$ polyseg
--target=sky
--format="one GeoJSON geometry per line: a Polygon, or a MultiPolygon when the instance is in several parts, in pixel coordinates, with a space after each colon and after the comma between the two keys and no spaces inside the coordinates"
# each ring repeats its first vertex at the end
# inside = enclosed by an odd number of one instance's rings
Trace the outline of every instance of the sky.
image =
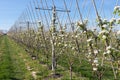
{"type": "MultiPolygon", "coordinates": [[[[31,0],[0,0],[0,31],[1,29],[4,30],[9,30],[11,27],[21,14],[23,12],[27,5],[31,0]]],[[[104,8],[101,13],[103,13],[104,10],[104,14],[100,14],[105,17],[110,18],[112,17],[111,13],[112,13],[114,7],[117,0],[104,0],[104,6],[103,6],[104,8]]],[[[98,7],[99,12],[101,10],[99,9],[101,4],[100,4],[102,0],[95,0],[98,7]]],[[[63,5],[58,4],[62,1],[60,0],[53,0],[56,2],[57,6],[62,7],[63,5]]],[[[86,6],[90,6],[91,0],[86,0],[88,2],[86,2],[86,6]]],[[[87,14],[84,14],[88,12],[87,10],[89,9],[87,9],[83,11],[82,10],[83,16],[87,14]]],[[[94,10],[90,10],[92,11],[90,16],[95,16],[95,14],[94,10]]],[[[66,0],[66,1],[69,6],[69,1],[71,0],[66,0]]],[[[80,0],[80,2],[86,1],[85,0],[80,0]]],[[[118,5],[120,5],[120,1],[119,0],[118,5]]]]}
{"type": "Polygon", "coordinates": [[[0,31],[1,29],[4,30],[9,30],[12,25],[14,24],[15,20],[17,20],[17,19],[25,8],[28,3],[30,0],[0,0],[0,31]]]}

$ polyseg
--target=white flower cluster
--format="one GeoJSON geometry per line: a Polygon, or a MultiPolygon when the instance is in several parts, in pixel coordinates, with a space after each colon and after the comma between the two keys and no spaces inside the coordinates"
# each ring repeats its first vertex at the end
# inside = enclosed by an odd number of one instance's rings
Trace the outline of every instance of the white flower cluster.
{"type": "MultiPolygon", "coordinates": [[[[108,38],[107,37],[106,35],[110,33],[106,30],[102,30],[101,33],[100,31],[98,36],[102,36],[100,37],[104,40],[108,38]]],[[[106,25],[103,26],[106,27],[106,25]]]]}
{"type": "Polygon", "coordinates": [[[94,63],[98,63],[98,58],[95,58],[93,62],[94,63]]]}
{"type": "Polygon", "coordinates": [[[106,28],[109,26],[106,24],[105,24],[101,27],[106,28]]]}
{"type": "Polygon", "coordinates": [[[115,12],[116,10],[120,10],[120,6],[115,6],[114,8],[115,12]]]}
{"type": "Polygon", "coordinates": [[[93,41],[93,39],[91,38],[87,40],[88,43],[93,41]]]}
{"type": "Polygon", "coordinates": [[[101,30],[103,31],[99,32],[99,35],[103,34],[107,34],[110,33],[106,30],[101,30]]]}
{"type": "Polygon", "coordinates": [[[105,53],[110,54],[111,52],[112,47],[110,46],[109,45],[106,49],[107,52],[105,53]]]}
{"type": "Polygon", "coordinates": [[[116,22],[116,19],[114,18],[113,17],[110,21],[110,23],[112,23],[116,22]]]}
{"type": "Polygon", "coordinates": [[[57,44],[55,41],[54,43],[55,47],[57,44]]]}
{"type": "Polygon", "coordinates": [[[58,45],[60,46],[61,44],[59,41],[58,45]]]}
{"type": "Polygon", "coordinates": [[[118,23],[116,24],[120,24],[120,18],[118,18],[116,22],[118,23]]]}
{"type": "Polygon", "coordinates": [[[108,53],[104,52],[102,53],[105,55],[108,53]]]}
{"type": "Polygon", "coordinates": [[[103,55],[110,54],[112,49],[114,49],[110,46],[109,46],[107,47],[106,48],[106,52],[103,52],[103,55]]]}
{"type": "Polygon", "coordinates": [[[72,50],[75,50],[75,47],[72,47],[72,50]]]}
{"type": "Polygon", "coordinates": [[[105,50],[109,50],[113,47],[109,46],[105,48],[107,49],[105,50]]]}
{"type": "Polygon", "coordinates": [[[78,35],[75,35],[75,38],[78,38],[78,35]]]}
{"type": "Polygon", "coordinates": [[[93,71],[97,71],[98,68],[97,68],[99,64],[98,63],[98,58],[95,58],[93,61],[92,65],[93,67],[93,71]]]}
{"type": "Polygon", "coordinates": [[[105,53],[110,54],[111,52],[111,50],[107,50],[107,52],[105,53]]]}
{"type": "Polygon", "coordinates": [[[82,21],[77,21],[75,25],[77,26],[77,29],[75,30],[82,29],[84,32],[84,30],[86,27],[87,21],[81,22],[82,21]]]}
{"type": "Polygon", "coordinates": [[[78,26],[83,25],[81,21],[77,21],[75,25],[78,26]]]}
{"type": "Polygon", "coordinates": [[[97,71],[98,68],[97,67],[93,67],[93,71],[97,71]]]}
{"type": "Polygon", "coordinates": [[[107,37],[108,36],[104,35],[102,37],[103,40],[107,39],[107,37]]]}
{"type": "Polygon", "coordinates": [[[94,50],[94,54],[98,54],[99,53],[98,50],[94,50]]]}
{"type": "Polygon", "coordinates": [[[89,52],[87,55],[88,61],[91,62],[91,54],[93,53],[89,52]]]}
{"type": "Polygon", "coordinates": [[[62,34],[61,33],[58,37],[58,39],[61,39],[63,41],[66,35],[62,34]]]}
{"type": "Polygon", "coordinates": [[[60,34],[59,37],[64,37],[66,35],[60,34]]]}
{"type": "Polygon", "coordinates": [[[69,45],[65,44],[63,45],[66,47],[69,45]]]}

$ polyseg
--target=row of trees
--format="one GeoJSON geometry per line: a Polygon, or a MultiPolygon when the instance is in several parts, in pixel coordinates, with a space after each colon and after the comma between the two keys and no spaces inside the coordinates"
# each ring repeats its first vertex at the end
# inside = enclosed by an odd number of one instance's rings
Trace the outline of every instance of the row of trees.
{"type": "Polygon", "coordinates": [[[67,4],[66,0],[62,0],[64,5],[65,10],[59,10],[57,9],[55,3],[57,3],[53,0],[51,0],[51,2],[53,6],[51,9],[48,8],[48,2],[45,0],[40,0],[40,5],[38,0],[33,0],[27,8],[9,31],[8,35],[16,41],[21,44],[23,44],[27,47],[26,51],[30,52],[31,57],[35,59],[43,59],[43,60],[48,66],[51,65],[51,71],[52,69],[54,76],[56,73],[57,65],[63,66],[65,68],[67,64],[67,67],[70,71],[70,79],[72,80],[72,73],[75,72],[75,69],[81,66],[90,66],[90,71],[92,71],[93,75],[92,76],[96,79],[101,80],[107,75],[106,71],[107,69],[112,70],[112,73],[115,79],[119,78],[120,72],[119,74],[120,66],[120,31],[113,31],[114,28],[120,24],[120,20],[118,17],[114,17],[119,16],[120,12],[120,6],[116,5],[114,9],[114,16],[113,18],[109,20],[105,19],[102,19],[102,17],[98,12],[96,4],[94,0],[91,0],[94,9],[97,17],[95,21],[96,27],[94,30],[88,29],[88,25],[89,27],[90,25],[91,20],[87,20],[83,18],[83,13],[81,13],[80,2],[77,0],[71,0],[71,5],[67,4]],[[71,16],[74,15],[71,7],[72,5],[76,5],[75,17],[76,16],[80,16],[80,20],[76,21],[77,22],[72,21],[72,20],[71,16]],[[61,19],[61,15],[60,18],[57,13],[59,13],[56,11],[64,12],[63,17],[65,17],[61,19]],[[37,18],[40,21],[36,21],[37,18]],[[48,10],[48,11],[45,12],[44,10],[48,10]],[[49,11],[50,10],[52,10],[52,13],[49,11]],[[64,20],[67,22],[62,22],[64,20]],[[36,10],[38,9],[39,11],[36,10]]]}

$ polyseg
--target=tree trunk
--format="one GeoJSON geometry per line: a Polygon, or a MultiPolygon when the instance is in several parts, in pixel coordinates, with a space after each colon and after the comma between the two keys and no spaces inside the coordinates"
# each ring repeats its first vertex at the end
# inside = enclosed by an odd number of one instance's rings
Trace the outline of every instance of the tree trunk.
{"type": "Polygon", "coordinates": [[[55,53],[54,40],[52,38],[52,68],[53,74],[55,74],[56,64],[55,53]]]}
{"type": "Polygon", "coordinates": [[[70,80],[72,80],[72,65],[70,65],[70,80]]]}

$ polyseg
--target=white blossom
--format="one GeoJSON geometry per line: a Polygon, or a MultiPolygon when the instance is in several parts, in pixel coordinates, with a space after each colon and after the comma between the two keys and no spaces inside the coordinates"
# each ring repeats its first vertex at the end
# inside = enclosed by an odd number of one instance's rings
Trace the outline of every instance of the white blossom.
{"type": "Polygon", "coordinates": [[[67,47],[67,44],[63,45],[66,47],[67,47]]]}
{"type": "Polygon", "coordinates": [[[102,50],[99,49],[98,51],[100,52],[102,50]]]}
{"type": "Polygon", "coordinates": [[[87,54],[91,55],[93,53],[90,52],[87,54]]]}
{"type": "Polygon", "coordinates": [[[94,44],[91,45],[94,46],[94,44]]]}
{"type": "Polygon", "coordinates": [[[82,32],[85,33],[86,33],[86,31],[82,32]]]}
{"type": "Polygon", "coordinates": [[[117,21],[117,23],[120,23],[120,18],[118,18],[117,21]]]}
{"type": "Polygon", "coordinates": [[[95,58],[96,59],[92,62],[97,63],[98,63],[98,58],[95,58]]]}
{"type": "Polygon", "coordinates": [[[55,41],[54,45],[58,44],[56,43],[55,41]]]}
{"type": "Polygon", "coordinates": [[[58,44],[59,45],[61,45],[60,41],[58,44]]]}
{"type": "Polygon", "coordinates": [[[74,36],[75,35],[70,36],[73,38],[74,36]]]}
{"type": "Polygon", "coordinates": [[[97,62],[96,66],[100,65],[98,64],[97,62]]]}
{"type": "Polygon", "coordinates": [[[107,52],[105,53],[110,54],[111,52],[111,50],[107,50],[107,52]]]}
{"type": "Polygon", "coordinates": [[[87,42],[91,42],[93,39],[92,40],[91,38],[87,40],[87,42]]]}
{"type": "Polygon", "coordinates": [[[114,19],[113,17],[110,21],[110,23],[112,23],[116,21],[115,17],[114,19]]]}
{"type": "Polygon", "coordinates": [[[72,50],[75,50],[75,47],[72,47],[72,50]]]}
{"type": "Polygon", "coordinates": [[[115,5],[114,10],[120,10],[120,6],[116,6],[115,5]]]}
{"type": "Polygon", "coordinates": [[[97,54],[98,54],[98,50],[94,50],[94,53],[97,54]]]}
{"type": "Polygon", "coordinates": [[[105,24],[101,27],[106,28],[109,26],[105,24]]]}
{"type": "Polygon", "coordinates": [[[74,36],[77,38],[78,38],[78,35],[74,36]]]}
{"type": "Polygon", "coordinates": [[[113,47],[109,46],[105,48],[107,49],[105,50],[109,50],[113,47]]]}
{"type": "Polygon", "coordinates": [[[101,34],[105,34],[103,33],[107,34],[110,33],[106,30],[101,30],[103,31],[99,32],[99,36],[101,34]]]}
{"type": "Polygon", "coordinates": [[[83,25],[81,21],[78,21],[78,23],[77,21],[75,25],[78,26],[83,25]]]}
{"type": "Polygon", "coordinates": [[[61,34],[61,35],[58,36],[63,37],[65,36],[61,34]]]}
{"type": "Polygon", "coordinates": [[[94,60],[94,63],[98,63],[98,60],[94,60]]]}
{"type": "Polygon", "coordinates": [[[106,40],[104,39],[108,38],[104,35],[102,37],[102,39],[106,40]]]}
{"type": "Polygon", "coordinates": [[[108,53],[105,52],[102,54],[106,55],[108,53]]]}
{"type": "Polygon", "coordinates": [[[97,67],[93,67],[93,71],[97,71],[98,68],[97,67]]]}

